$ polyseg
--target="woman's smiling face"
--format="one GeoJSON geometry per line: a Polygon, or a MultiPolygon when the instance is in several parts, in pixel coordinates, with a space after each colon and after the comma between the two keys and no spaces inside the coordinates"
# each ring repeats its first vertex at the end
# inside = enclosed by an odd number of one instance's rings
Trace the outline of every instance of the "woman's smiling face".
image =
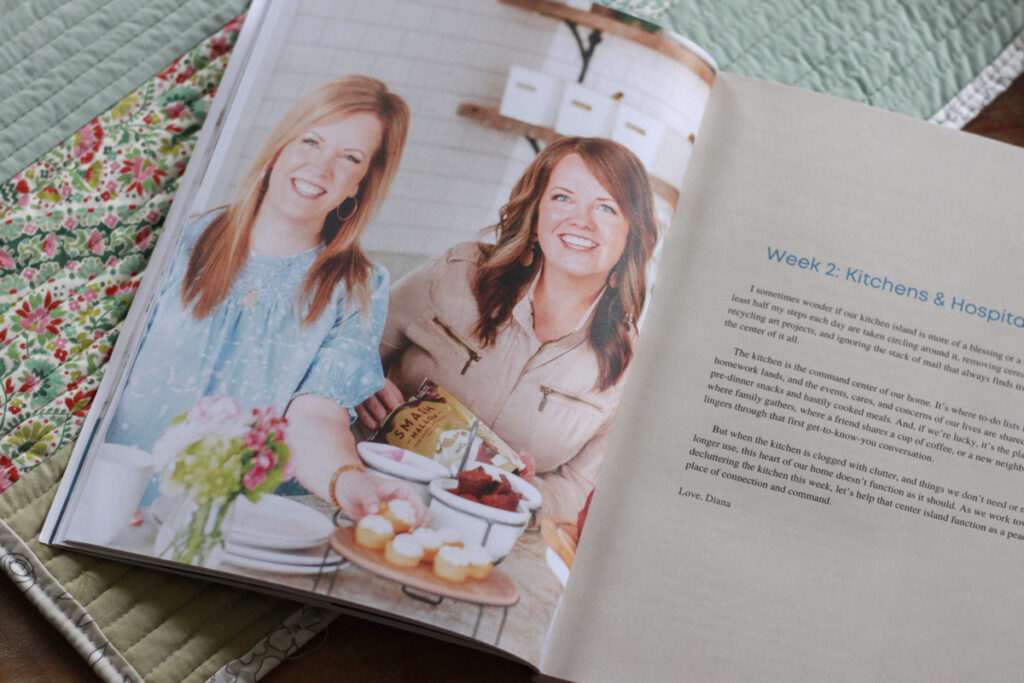
{"type": "Polygon", "coordinates": [[[383,127],[376,115],[368,112],[357,112],[329,117],[310,126],[284,147],[274,164],[263,206],[274,212],[277,218],[298,224],[319,228],[326,216],[348,198],[355,196],[382,139],[383,127]]]}
{"type": "Polygon", "coordinates": [[[537,230],[538,240],[544,256],[544,267],[574,278],[603,285],[613,267],[617,264],[625,248],[629,231],[628,219],[610,193],[591,173],[580,155],[570,154],[561,159],[554,167],[538,208],[537,230]]]}

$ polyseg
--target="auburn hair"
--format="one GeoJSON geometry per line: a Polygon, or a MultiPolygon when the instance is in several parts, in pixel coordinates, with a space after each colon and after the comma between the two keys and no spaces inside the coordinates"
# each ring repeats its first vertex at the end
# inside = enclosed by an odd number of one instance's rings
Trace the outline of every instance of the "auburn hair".
{"type": "Polygon", "coordinates": [[[370,293],[367,284],[373,266],[360,247],[359,238],[385,194],[398,168],[409,124],[409,109],[401,97],[389,91],[382,82],[366,76],[350,75],[331,80],[300,98],[280,120],[242,180],[234,202],[223,209],[204,230],[193,247],[181,291],[183,304],[193,304],[192,314],[197,320],[206,317],[225,300],[234,279],[248,260],[251,231],[268,186],[275,162],[284,148],[311,127],[330,117],[364,112],[376,115],[382,126],[381,144],[371,158],[367,171],[359,186],[351,212],[342,208],[353,205],[347,198],[335,211],[328,212],[320,232],[321,251],[306,273],[299,300],[310,304],[302,324],[311,324],[326,308],[338,283],[343,280],[348,291],[357,295],[363,314],[369,305],[370,293]]]}
{"type": "Polygon", "coordinates": [[[512,190],[508,203],[500,210],[498,223],[490,228],[496,236],[494,245],[481,245],[482,261],[475,275],[472,288],[480,316],[473,332],[485,347],[492,344],[543,263],[543,254],[538,243],[531,246],[531,236],[536,227],[539,207],[554,168],[565,156],[578,154],[590,172],[612,196],[627,219],[629,230],[623,254],[612,270],[613,275],[596,306],[588,331],[588,341],[595,352],[600,369],[595,388],[602,391],[616,384],[626,370],[632,358],[636,324],[642,312],[647,293],[646,272],[657,242],[658,230],[650,181],[642,162],[627,148],[609,139],[566,137],[552,142],[532,161],[512,190]],[[520,260],[524,252],[533,248],[535,254],[530,266],[522,266],[520,260]]]}

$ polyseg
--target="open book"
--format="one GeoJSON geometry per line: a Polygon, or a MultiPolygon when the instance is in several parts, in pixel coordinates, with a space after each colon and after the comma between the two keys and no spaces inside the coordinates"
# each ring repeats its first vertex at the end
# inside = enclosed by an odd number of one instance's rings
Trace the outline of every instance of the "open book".
{"type": "Polygon", "coordinates": [[[558,678],[1007,678],[1022,665],[1014,630],[1024,523],[1018,482],[1024,467],[1024,424],[1013,408],[1024,385],[1024,367],[1015,350],[1024,312],[1008,285],[1018,273],[1021,151],[832,98],[720,74],[699,47],[622,14],[541,1],[502,0],[449,9],[446,2],[255,4],[42,535],[50,543],[331,605],[496,651],[558,678]]]}

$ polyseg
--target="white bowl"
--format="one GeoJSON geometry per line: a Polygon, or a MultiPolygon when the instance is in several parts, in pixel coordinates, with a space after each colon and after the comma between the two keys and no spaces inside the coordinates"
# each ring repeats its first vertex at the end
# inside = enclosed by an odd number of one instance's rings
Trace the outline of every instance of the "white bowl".
{"type": "Polygon", "coordinates": [[[435,479],[449,476],[449,470],[439,463],[411,451],[387,444],[366,441],[357,444],[357,450],[368,471],[380,477],[407,481],[427,505],[430,500],[429,483],[435,479]]]}
{"type": "Polygon", "coordinates": [[[531,513],[521,499],[516,511],[506,511],[465,499],[448,491],[458,486],[458,479],[434,479],[429,485],[431,498],[429,507],[434,516],[436,528],[451,528],[459,532],[465,542],[479,544],[485,548],[496,562],[501,560],[513,547],[529,521],[531,513]]]}
{"type": "Polygon", "coordinates": [[[538,509],[542,503],[542,496],[538,489],[521,477],[499,467],[484,462],[475,462],[466,464],[465,471],[481,468],[493,478],[497,479],[501,476],[507,477],[514,491],[522,495],[521,503],[525,504],[526,508],[531,511],[538,509]]]}

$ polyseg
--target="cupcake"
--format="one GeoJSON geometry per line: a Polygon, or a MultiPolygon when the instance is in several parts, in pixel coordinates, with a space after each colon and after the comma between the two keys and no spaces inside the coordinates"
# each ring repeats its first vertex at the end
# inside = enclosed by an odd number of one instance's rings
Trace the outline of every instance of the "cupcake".
{"type": "Polygon", "coordinates": [[[402,532],[386,542],[384,556],[386,561],[395,566],[409,568],[417,566],[423,557],[425,551],[418,541],[409,534],[402,532]]]}
{"type": "Polygon", "coordinates": [[[446,545],[440,549],[435,557],[433,568],[435,575],[447,581],[458,583],[464,582],[468,578],[469,564],[461,547],[446,545]]]}
{"type": "Polygon", "coordinates": [[[395,533],[403,533],[409,530],[416,523],[417,519],[416,513],[413,507],[408,501],[400,499],[395,499],[383,502],[380,514],[391,522],[394,527],[395,533]]]}
{"type": "Polygon", "coordinates": [[[428,562],[432,562],[438,550],[444,545],[443,536],[436,530],[425,527],[421,527],[411,533],[411,537],[421,544],[423,551],[423,561],[428,562]]]}
{"type": "Polygon", "coordinates": [[[371,549],[378,550],[384,548],[386,543],[395,535],[394,528],[390,520],[380,515],[366,515],[358,522],[355,528],[355,540],[358,545],[371,549]]]}
{"type": "Polygon", "coordinates": [[[437,532],[441,539],[441,545],[451,545],[460,547],[464,544],[460,533],[454,529],[448,527],[437,530],[437,532]]]}
{"type": "Polygon", "coordinates": [[[468,564],[468,573],[469,577],[479,579],[484,579],[493,567],[493,559],[483,546],[476,544],[467,545],[462,549],[468,564]]]}

